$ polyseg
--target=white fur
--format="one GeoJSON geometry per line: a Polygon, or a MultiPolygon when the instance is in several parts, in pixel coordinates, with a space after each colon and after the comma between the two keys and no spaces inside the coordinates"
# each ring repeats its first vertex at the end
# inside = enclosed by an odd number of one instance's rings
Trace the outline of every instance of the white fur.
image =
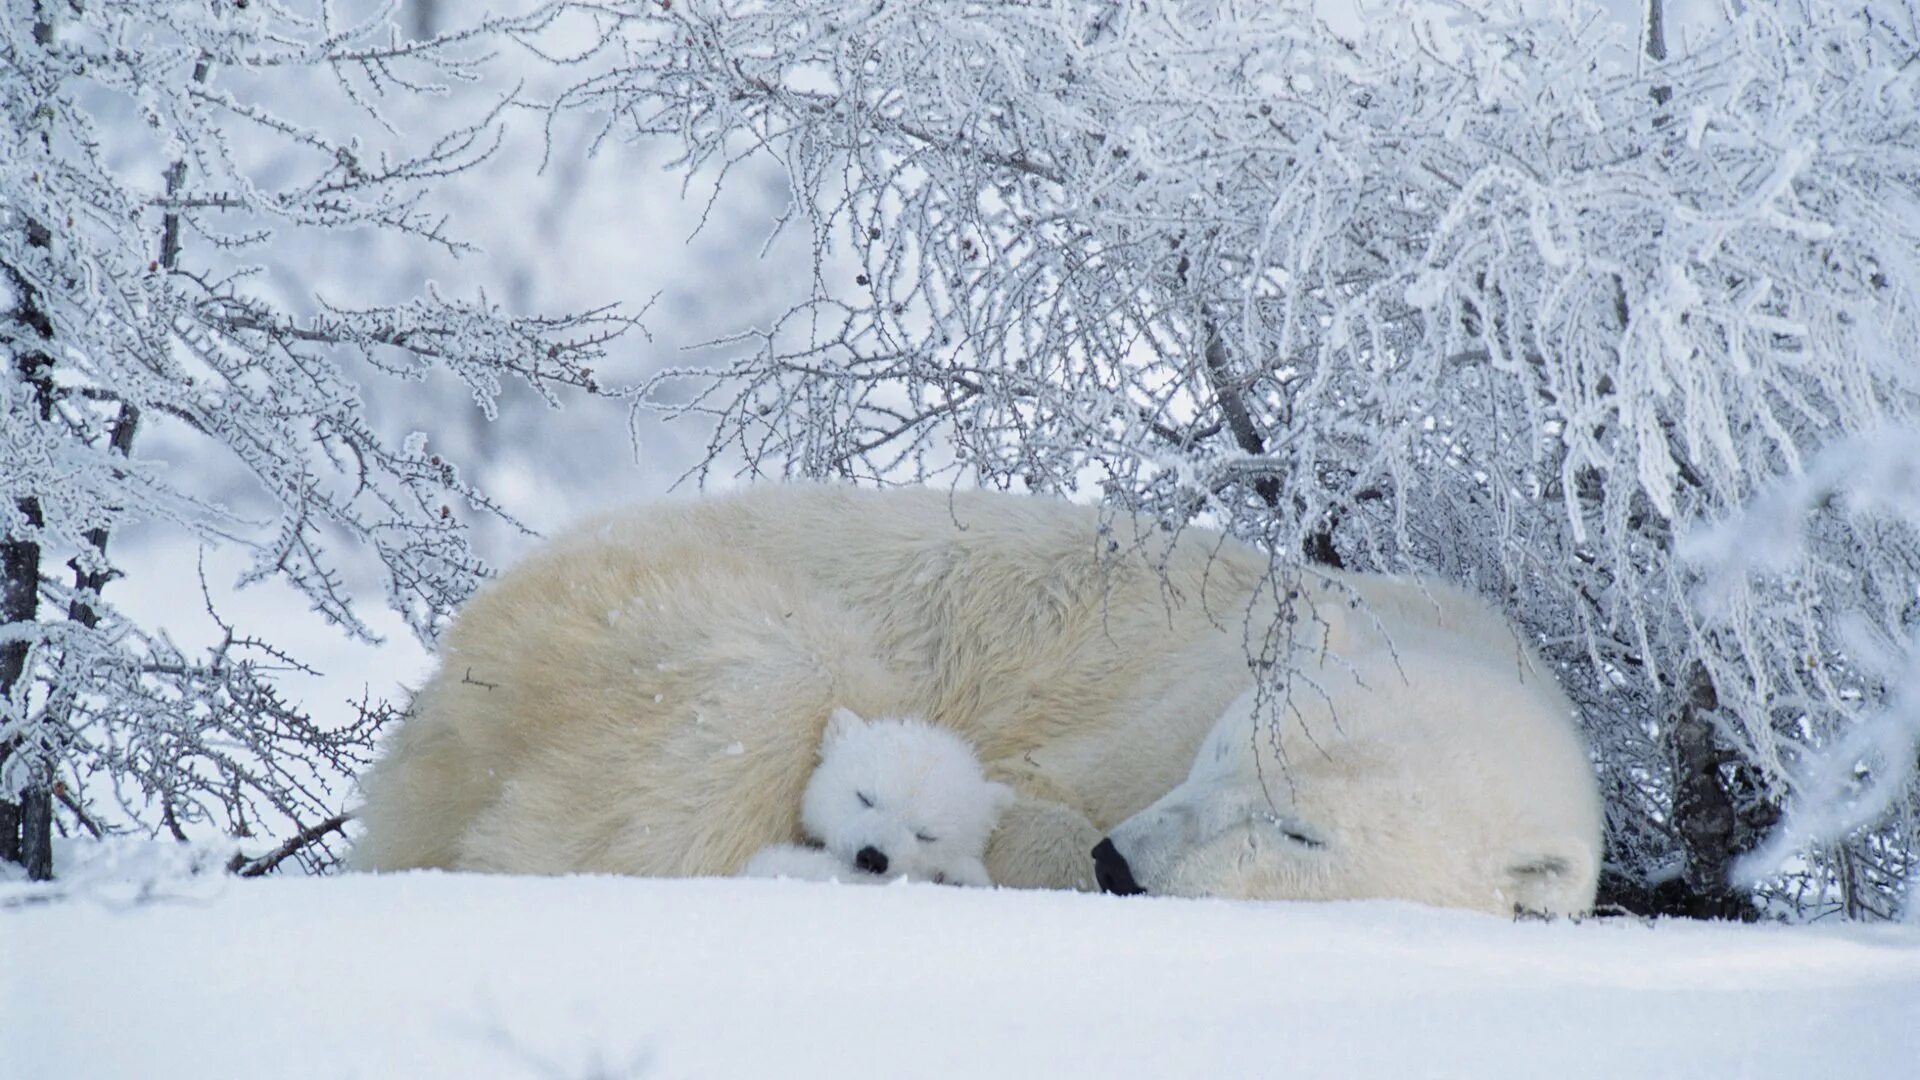
{"type": "Polygon", "coordinates": [[[1014,797],[1010,787],[986,779],[970,746],[958,735],[920,720],[864,720],[849,710],[839,709],[830,717],[816,769],[802,798],[802,830],[845,866],[856,869],[863,851],[877,856],[886,866],[877,876],[977,886],[992,884],[981,858],[998,817],[1014,797]]]}
{"type": "MultiPolygon", "coordinates": [[[[1476,600],[1459,591],[1429,586],[1436,608],[1411,608],[1392,621],[1392,638],[1365,624],[1353,624],[1337,650],[1301,663],[1260,708],[1254,692],[1246,692],[1213,726],[1184,782],[1116,827],[1110,836],[1138,883],[1151,893],[1197,896],[1332,898],[1399,895],[1399,883],[1412,878],[1426,883],[1426,900],[1462,906],[1558,913],[1589,908],[1599,868],[1599,805],[1589,783],[1584,748],[1570,724],[1545,722],[1572,716],[1572,707],[1532,653],[1476,600]],[[1515,718],[1538,717],[1540,728],[1515,730],[1515,718]]],[[[1394,614],[1384,599],[1373,613],[1394,614]]]]}
{"type": "Polygon", "coordinates": [[[830,716],[819,753],[820,758],[801,800],[801,830],[818,848],[776,843],[755,854],[743,867],[741,875],[868,883],[900,879],[975,886],[992,884],[981,858],[998,817],[1014,797],[1010,787],[986,779],[970,746],[953,732],[913,719],[865,719],[842,707],[830,716]],[[872,872],[858,865],[863,852],[882,870],[872,872]]]}
{"type": "Polygon", "coordinates": [[[1015,789],[984,860],[996,884],[1090,888],[1093,846],[1108,829],[1148,890],[1271,897],[1389,896],[1486,909],[1578,910],[1591,904],[1601,845],[1598,790],[1565,698],[1511,625],[1476,598],[1436,582],[1297,569],[1268,582],[1266,554],[1198,528],[1173,533],[1127,518],[1057,501],[992,493],[779,486],[617,513],[554,541],[480,592],[443,637],[441,664],[366,782],[365,833],[353,855],[360,867],[444,866],[523,872],[595,870],[651,875],[732,874],[761,847],[800,840],[799,804],[829,713],[839,704],[869,716],[922,716],[966,739],[991,777],[1015,789]],[[1277,734],[1252,726],[1247,626],[1286,628],[1297,647],[1281,664],[1290,698],[1277,734]],[[1325,846],[1274,863],[1264,853],[1289,839],[1252,829],[1257,814],[1291,819],[1325,846]],[[1247,829],[1215,828],[1238,813],[1247,829]]]}
{"type": "Polygon", "coordinates": [[[838,882],[852,884],[876,884],[887,879],[855,869],[821,847],[782,843],[768,846],[753,855],[740,870],[739,877],[778,878],[817,882],[838,882]]]}

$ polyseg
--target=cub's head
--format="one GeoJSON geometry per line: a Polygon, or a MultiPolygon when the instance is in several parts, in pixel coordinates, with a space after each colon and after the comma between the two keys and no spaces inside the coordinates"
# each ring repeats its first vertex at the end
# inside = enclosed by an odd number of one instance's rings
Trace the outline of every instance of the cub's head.
{"type": "Polygon", "coordinates": [[[830,717],[821,745],[819,763],[802,797],[802,830],[845,864],[881,876],[974,885],[990,884],[981,860],[988,839],[1013,794],[1006,785],[987,780],[970,745],[960,735],[917,719],[866,720],[842,707],[830,717]]]}

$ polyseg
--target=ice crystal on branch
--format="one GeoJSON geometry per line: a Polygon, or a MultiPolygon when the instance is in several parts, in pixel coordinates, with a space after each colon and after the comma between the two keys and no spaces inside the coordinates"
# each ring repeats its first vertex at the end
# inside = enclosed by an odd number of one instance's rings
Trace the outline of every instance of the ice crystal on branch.
{"type": "Polygon", "coordinates": [[[415,41],[397,34],[388,3],[347,18],[338,4],[211,0],[0,0],[0,530],[5,607],[0,645],[0,853],[46,873],[46,822],[57,812],[64,826],[184,829],[203,822],[240,834],[329,818],[338,802],[330,786],[364,759],[378,706],[343,730],[324,730],[275,689],[274,672],[301,666],[268,638],[222,624],[223,639],[203,654],[177,649],[163,630],[121,618],[103,592],[118,574],[108,544],[130,526],[155,522],[253,553],[245,582],[277,577],[347,633],[371,640],[337,550],[373,552],[390,603],[426,639],[487,573],[466,540],[471,514],[505,514],[419,436],[396,447],[367,421],[359,372],[415,378],[438,366],[463,380],[489,417],[506,380],[522,381],[552,402],[561,390],[602,392],[592,369],[633,319],[611,308],[554,316],[514,314],[487,300],[438,293],[370,309],[286,299],[263,285],[258,269],[345,230],[379,230],[457,251],[465,247],[430,202],[436,183],[485,161],[516,102],[512,91],[436,132],[403,131],[385,115],[390,102],[482,78],[491,48],[532,46],[571,6],[560,3],[415,41]],[[195,464],[185,471],[142,456],[143,436],[195,464]],[[237,489],[205,487],[224,468],[245,480],[237,489]]]}
{"type": "MultiPolygon", "coordinates": [[[[663,412],[711,421],[710,463],[764,473],[975,482],[1053,491],[1098,487],[1109,502],[1179,525],[1203,518],[1270,547],[1277,559],[1442,574],[1494,598],[1538,639],[1581,705],[1605,785],[1616,886],[1650,896],[1679,878],[1700,897],[1730,889],[1728,868],[1886,688],[1848,662],[1837,628],[1851,612],[1898,640],[1920,619],[1913,525],[1817,506],[1803,574],[1735,581],[1712,622],[1689,606],[1696,573],[1672,554],[1676,528],[1726,514],[1848,433],[1913,421],[1920,395],[1920,67],[1920,30],[1906,4],[1754,3],[1679,47],[1653,49],[1587,4],[1436,6],[1336,30],[1303,2],[872,3],[867,0],[682,0],[630,6],[632,58],[618,73],[580,83],[571,100],[683,145],[688,163],[724,165],[760,147],[781,155],[798,192],[793,221],[815,238],[817,297],[760,332],[758,353],[721,371],[669,371],[650,390],[663,412]]],[[[1914,863],[1915,785],[1906,782],[1882,817],[1763,884],[1761,893],[1819,911],[1851,875],[1849,909],[1890,914],[1914,863]]],[[[1737,897],[1693,909],[1733,912],[1737,897]]]]}

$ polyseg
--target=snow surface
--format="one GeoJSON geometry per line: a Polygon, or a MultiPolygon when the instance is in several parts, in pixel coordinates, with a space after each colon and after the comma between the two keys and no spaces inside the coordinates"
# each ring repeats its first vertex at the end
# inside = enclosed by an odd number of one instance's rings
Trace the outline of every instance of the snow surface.
{"type": "Polygon", "coordinates": [[[216,858],[130,846],[53,886],[0,885],[0,1077],[1082,1076],[1603,1077],[1914,1077],[1920,1058],[1920,927],[1762,927],[1608,920],[1540,924],[1392,903],[1295,904],[1129,898],[901,885],[875,889],[784,881],[494,877],[435,873],[248,881],[189,871],[216,858]]]}

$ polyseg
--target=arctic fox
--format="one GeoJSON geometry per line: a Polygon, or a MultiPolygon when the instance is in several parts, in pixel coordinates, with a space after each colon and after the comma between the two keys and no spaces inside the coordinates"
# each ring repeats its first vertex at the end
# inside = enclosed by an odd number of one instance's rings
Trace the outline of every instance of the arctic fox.
{"type": "Polygon", "coordinates": [[[918,719],[865,719],[841,707],[829,719],[819,751],[819,763],[804,792],[801,810],[801,830],[820,847],[777,844],[757,852],[742,868],[741,875],[871,883],[896,878],[975,886],[992,884],[981,860],[990,835],[1014,793],[1006,785],[987,780],[970,745],[958,734],[918,719]]]}

